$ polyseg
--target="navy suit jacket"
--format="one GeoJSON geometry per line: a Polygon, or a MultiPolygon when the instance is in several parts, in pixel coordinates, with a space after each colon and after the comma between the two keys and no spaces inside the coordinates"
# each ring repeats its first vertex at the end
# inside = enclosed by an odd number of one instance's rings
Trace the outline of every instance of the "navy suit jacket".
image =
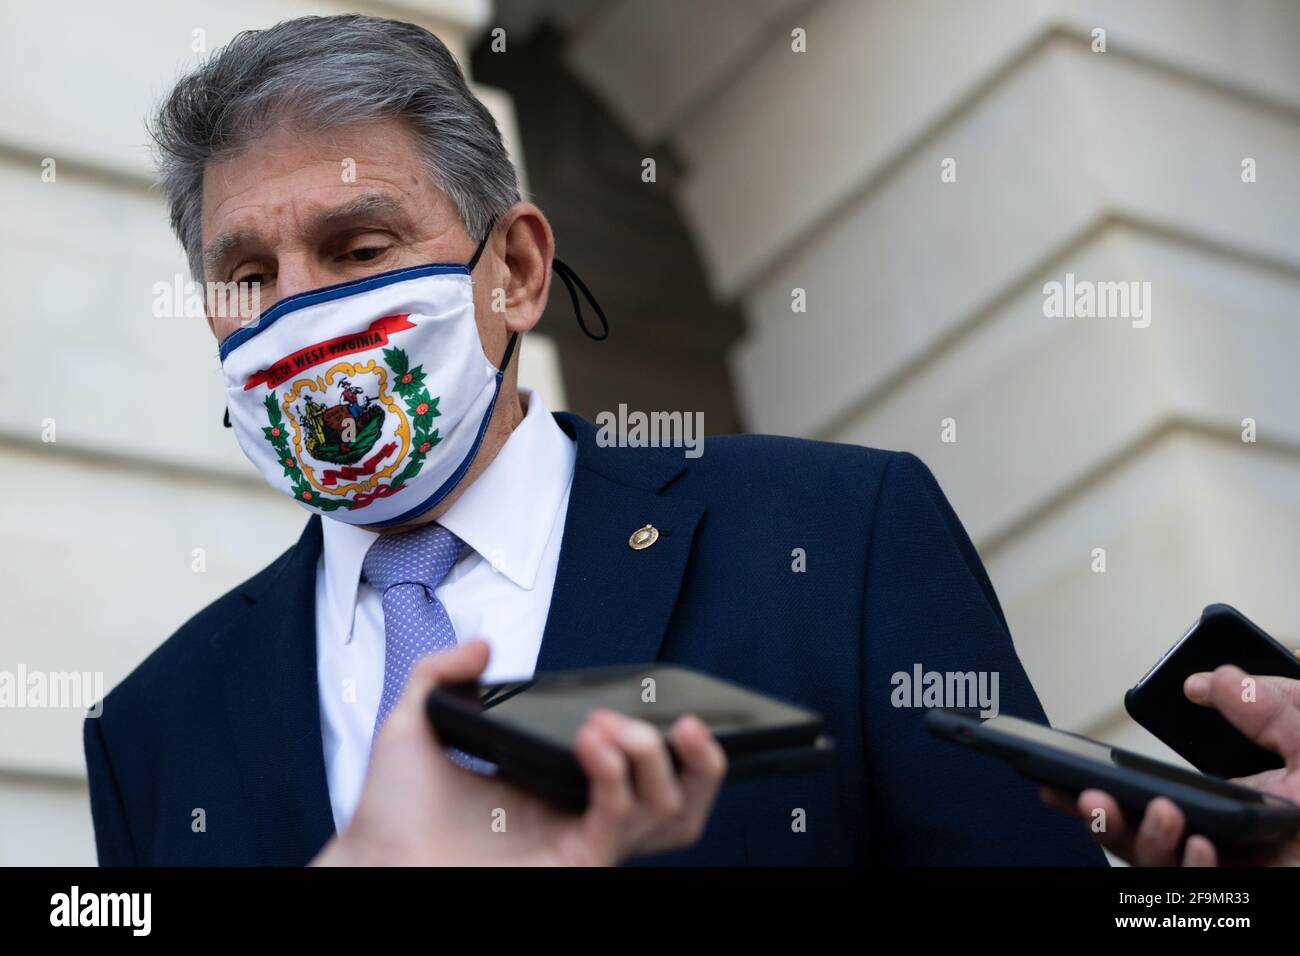
{"type": "MultiPolygon", "coordinates": [[[[738,781],[723,787],[705,834],[695,847],[647,861],[689,864],[1099,864],[1105,861],[1082,825],[1042,805],[1033,786],[998,761],[931,737],[920,709],[892,706],[895,671],[997,671],[1002,713],[1046,721],[1017,656],[994,590],[968,537],[928,469],[911,454],[767,436],[709,437],[700,458],[686,460],[681,449],[598,447],[594,426],[570,414],[555,418],[577,442],[577,461],[552,601],[537,670],[658,661],[679,662],[822,712],[837,746],[832,766],[814,773],[738,781]],[[647,523],[661,531],[653,547],[632,551],[627,538],[647,523]]],[[[101,717],[86,719],[83,731],[100,864],[306,864],[334,833],[322,748],[315,653],[314,599],[322,520],[313,516],[298,542],[265,570],[197,614],[106,696],[101,717]],[[191,826],[201,808],[206,826],[191,826]]]]}

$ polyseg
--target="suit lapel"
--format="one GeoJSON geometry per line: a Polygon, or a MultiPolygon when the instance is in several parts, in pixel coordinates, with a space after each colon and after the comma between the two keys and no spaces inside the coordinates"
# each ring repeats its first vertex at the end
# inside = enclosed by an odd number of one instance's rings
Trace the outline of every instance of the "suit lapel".
{"type": "Polygon", "coordinates": [[[565,412],[555,416],[560,426],[577,440],[577,456],[555,585],[536,670],[545,670],[655,661],[678,595],[696,527],[706,508],[701,501],[660,496],[660,491],[686,469],[680,449],[598,447],[594,425],[565,412]],[[654,544],[640,551],[629,547],[629,537],[648,523],[660,532],[654,544]]]}
{"type": "Polygon", "coordinates": [[[305,865],[334,832],[324,761],[319,712],[315,642],[315,586],[317,563],[322,549],[320,518],[313,515],[297,544],[244,590],[242,596],[251,606],[247,623],[218,637],[217,652],[225,660],[224,681],[229,720],[242,776],[241,787],[251,812],[261,865],[305,865]]]}

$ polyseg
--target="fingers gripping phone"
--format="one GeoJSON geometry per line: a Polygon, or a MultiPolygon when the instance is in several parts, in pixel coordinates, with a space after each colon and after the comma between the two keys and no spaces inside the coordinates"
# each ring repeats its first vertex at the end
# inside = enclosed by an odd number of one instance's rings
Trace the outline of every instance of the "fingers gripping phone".
{"type": "Polygon", "coordinates": [[[1223,664],[1234,664],[1250,675],[1289,677],[1300,681],[1300,659],[1228,604],[1211,604],[1185,634],[1125,696],[1125,708],[1133,719],[1202,772],[1225,778],[1245,776],[1283,766],[1282,757],[1253,743],[1213,708],[1204,707],[1187,700],[1182,687],[1187,677],[1197,672],[1211,672],[1223,664]]]}
{"type": "Polygon", "coordinates": [[[975,712],[937,709],[926,714],[927,727],[938,736],[976,749],[1004,760],[1029,779],[1075,794],[1094,787],[1112,794],[1128,821],[1140,821],[1150,800],[1161,795],[1173,800],[1185,816],[1188,833],[1202,834],[1221,846],[1262,844],[1285,838],[1300,829],[1300,806],[1286,799],[1158,761],[1091,739],[1005,715],[982,722],[975,712]]]}

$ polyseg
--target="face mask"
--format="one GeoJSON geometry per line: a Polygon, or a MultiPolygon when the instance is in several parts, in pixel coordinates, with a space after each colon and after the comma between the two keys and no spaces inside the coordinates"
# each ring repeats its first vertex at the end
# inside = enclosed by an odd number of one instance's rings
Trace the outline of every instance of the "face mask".
{"type": "MultiPolygon", "coordinates": [[[[311,511],[351,524],[381,527],[407,523],[440,503],[461,481],[477,453],[491,417],[518,335],[512,332],[498,369],[483,354],[475,319],[471,275],[487,241],[486,235],[468,264],[433,264],[401,269],[299,294],[278,302],[251,325],[232,333],[219,346],[227,393],[227,419],[242,448],[268,483],[311,511]]],[[[582,330],[594,339],[605,339],[609,328],[600,307],[572,270],[556,259],[553,266],[569,290],[582,330]],[[602,335],[592,334],[583,321],[573,282],[581,288],[601,319],[602,335]]]]}

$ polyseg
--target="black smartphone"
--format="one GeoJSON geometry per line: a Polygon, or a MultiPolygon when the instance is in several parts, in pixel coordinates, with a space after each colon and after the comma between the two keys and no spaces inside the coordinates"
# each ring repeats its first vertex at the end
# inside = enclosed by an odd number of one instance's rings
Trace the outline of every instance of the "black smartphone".
{"type": "Polygon", "coordinates": [[[983,751],[1009,763],[1028,779],[1074,794],[1093,787],[1111,793],[1129,821],[1140,821],[1151,798],[1164,795],[1178,805],[1187,820],[1187,833],[1204,835],[1220,846],[1262,844],[1286,838],[1300,829],[1300,805],[1276,796],[1159,761],[1085,737],[1005,715],[982,721],[974,711],[935,709],[926,714],[927,727],[938,736],[983,751]]]}
{"type": "Polygon", "coordinates": [[[583,810],[587,797],[587,780],[572,750],[573,740],[592,708],[605,708],[650,722],[666,736],[676,719],[687,712],[702,719],[728,756],[728,779],[768,773],[792,773],[817,769],[829,763],[834,744],[823,732],[823,719],[815,712],[678,665],[648,664],[541,673],[531,680],[496,684],[461,684],[435,688],[426,700],[426,711],[441,742],[495,765],[497,775],[570,809],[583,810]]]}
{"type": "Polygon", "coordinates": [[[1223,664],[1234,664],[1249,674],[1289,677],[1300,681],[1300,658],[1228,604],[1207,605],[1200,617],[1124,698],[1125,708],[1133,719],[1202,772],[1225,778],[1245,776],[1284,766],[1282,757],[1251,742],[1216,710],[1192,703],[1184,696],[1183,685],[1187,677],[1196,672],[1211,672],[1223,664]]]}

